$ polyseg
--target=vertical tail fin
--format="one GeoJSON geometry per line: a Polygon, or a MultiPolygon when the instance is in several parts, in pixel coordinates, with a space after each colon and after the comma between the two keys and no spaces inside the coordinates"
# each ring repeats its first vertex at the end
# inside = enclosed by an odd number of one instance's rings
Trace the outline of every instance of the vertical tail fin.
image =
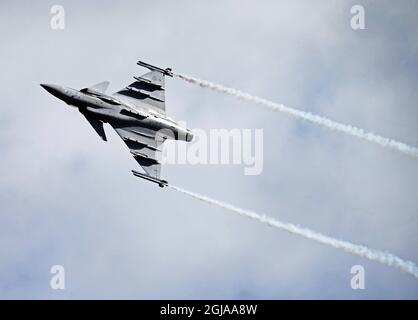
{"type": "Polygon", "coordinates": [[[105,81],[98,83],[92,86],[82,89],[82,91],[90,91],[102,93],[105,93],[110,83],[109,81],[105,81]]]}

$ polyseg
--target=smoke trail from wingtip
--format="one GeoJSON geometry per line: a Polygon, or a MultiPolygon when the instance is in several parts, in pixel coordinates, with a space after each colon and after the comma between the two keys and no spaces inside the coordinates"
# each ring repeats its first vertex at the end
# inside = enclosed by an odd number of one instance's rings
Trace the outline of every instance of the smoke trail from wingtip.
{"type": "Polygon", "coordinates": [[[414,262],[405,260],[391,253],[369,248],[365,246],[352,243],[347,241],[339,240],[291,223],[279,221],[264,214],[260,214],[253,211],[243,209],[230,204],[207,197],[172,185],[168,185],[170,188],[199,200],[209,203],[236,213],[243,216],[253,219],[279,229],[289,232],[334,248],[343,250],[347,252],[382,264],[391,267],[396,268],[413,276],[418,280],[418,267],[414,262]]]}
{"type": "Polygon", "coordinates": [[[390,148],[410,156],[417,157],[418,159],[418,148],[413,147],[401,142],[392,139],[377,135],[371,132],[367,132],[362,129],[353,126],[340,123],[321,116],[315,115],[309,112],[299,110],[277,103],[240,91],[236,89],[230,88],[204,80],[199,79],[186,75],[177,73],[173,73],[173,75],[190,83],[198,85],[201,87],[233,96],[241,100],[249,101],[274,111],[281,112],[291,115],[297,118],[309,121],[335,131],[341,132],[379,145],[386,148],[390,148]]]}

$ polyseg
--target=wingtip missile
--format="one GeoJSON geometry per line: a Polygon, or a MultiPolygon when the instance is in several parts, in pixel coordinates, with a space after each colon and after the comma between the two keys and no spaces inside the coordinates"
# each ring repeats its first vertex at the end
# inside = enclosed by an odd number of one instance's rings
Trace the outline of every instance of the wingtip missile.
{"type": "Polygon", "coordinates": [[[161,180],[150,176],[139,172],[134,170],[132,170],[133,175],[137,177],[139,177],[152,182],[156,183],[162,188],[168,185],[168,182],[165,180],[161,180]]]}
{"type": "Polygon", "coordinates": [[[173,77],[173,73],[171,68],[169,68],[163,69],[152,65],[144,62],[142,61],[138,61],[137,64],[146,68],[152,71],[156,71],[160,72],[165,75],[172,77],[173,77]]]}

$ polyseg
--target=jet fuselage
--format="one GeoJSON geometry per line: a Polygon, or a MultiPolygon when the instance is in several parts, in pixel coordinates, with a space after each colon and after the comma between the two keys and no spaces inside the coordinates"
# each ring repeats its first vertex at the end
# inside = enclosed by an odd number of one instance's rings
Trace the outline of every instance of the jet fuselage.
{"type": "Polygon", "coordinates": [[[53,95],[71,106],[77,107],[82,114],[96,119],[106,123],[119,123],[128,124],[132,126],[139,126],[160,132],[160,134],[164,139],[169,138],[177,140],[190,141],[194,138],[191,131],[181,126],[175,121],[163,114],[147,108],[139,108],[130,104],[129,102],[123,101],[112,96],[100,92],[92,91],[86,89],[78,90],[51,84],[40,84],[43,88],[53,95]]]}

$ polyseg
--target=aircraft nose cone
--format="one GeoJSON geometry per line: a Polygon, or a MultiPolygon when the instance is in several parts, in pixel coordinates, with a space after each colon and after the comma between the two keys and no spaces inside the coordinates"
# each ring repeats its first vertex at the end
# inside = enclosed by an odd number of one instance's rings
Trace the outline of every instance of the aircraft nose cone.
{"type": "Polygon", "coordinates": [[[44,89],[50,93],[55,96],[58,96],[60,94],[61,90],[60,86],[52,84],[40,84],[40,86],[44,88],[44,89]]]}

